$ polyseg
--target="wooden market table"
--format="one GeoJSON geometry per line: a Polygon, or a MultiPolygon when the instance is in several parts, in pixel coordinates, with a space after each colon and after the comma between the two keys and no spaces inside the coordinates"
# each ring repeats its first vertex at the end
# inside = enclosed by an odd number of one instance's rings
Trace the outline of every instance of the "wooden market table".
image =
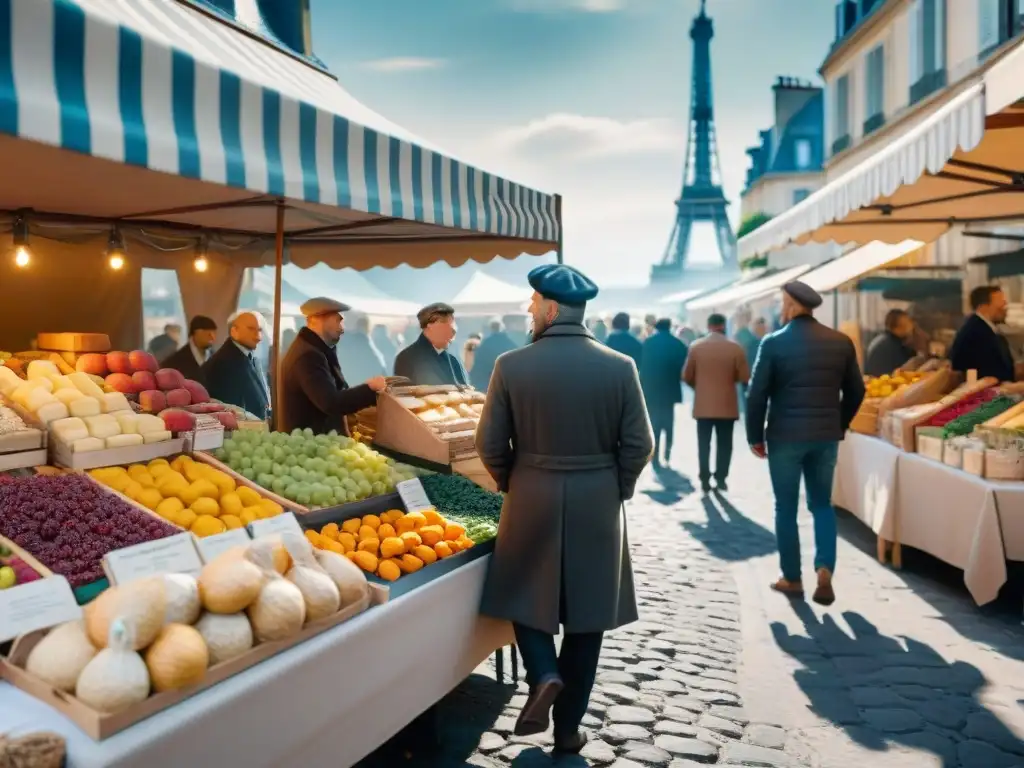
{"type": "Polygon", "coordinates": [[[839,452],[833,494],[834,505],[846,509],[868,525],[878,535],[882,552],[886,541],[893,545],[893,564],[898,567],[899,546],[903,544],[914,547],[964,571],[964,582],[977,604],[982,605],[994,600],[1007,578],[1006,561],[1024,561],[1024,483],[988,480],[916,454],[902,452],[880,439],[862,435],[848,435],[839,452]]]}
{"type": "Polygon", "coordinates": [[[339,768],[357,763],[449,692],[498,649],[513,641],[510,624],[478,616],[480,600],[489,555],[472,561],[281,654],[101,742],[94,741],[56,711],[5,682],[0,683],[0,731],[15,736],[46,729],[63,735],[67,742],[67,768],[178,768],[189,765],[265,767],[301,765],[305,768],[339,768]]]}

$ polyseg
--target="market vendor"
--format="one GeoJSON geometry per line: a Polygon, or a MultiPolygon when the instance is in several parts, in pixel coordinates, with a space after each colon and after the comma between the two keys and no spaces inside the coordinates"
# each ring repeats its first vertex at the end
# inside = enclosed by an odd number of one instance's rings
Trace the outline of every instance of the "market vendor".
{"type": "Polygon", "coordinates": [[[979,378],[994,377],[1001,381],[1014,381],[1016,377],[1014,360],[1007,340],[996,327],[1006,321],[1008,303],[1005,295],[999,286],[979,286],[970,292],[970,302],[974,313],[967,318],[957,333],[950,351],[952,369],[965,373],[970,370],[976,370],[979,378]]]}
{"type": "Polygon", "coordinates": [[[467,372],[458,357],[450,353],[448,349],[457,332],[453,307],[443,303],[433,303],[421,309],[417,316],[421,332],[417,340],[397,354],[394,371],[396,376],[402,376],[419,385],[450,385],[467,386],[469,382],[467,372]]]}
{"type": "Polygon", "coordinates": [[[887,314],[885,320],[885,331],[874,339],[869,345],[865,357],[864,374],[874,377],[890,374],[906,365],[917,354],[911,343],[915,333],[915,324],[906,311],[901,309],[892,309],[887,314]]]}
{"type": "Polygon", "coordinates": [[[270,390],[263,371],[255,355],[263,337],[263,322],[261,317],[250,311],[241,311],[229,318],[229,338],[202,366],[201,373],[209,393],[214,399],[240,407],[264,420],[269,419],[271,404],[270,390]]]}
{"type": "Polygon", "coordinates": [[[344,313],[351,307],[332,299],[321,297],[308,300],[299,308],[306,319],[306,326],[300,330],[290,346],[281,366],[277,427],[279,431],[290,432],[297,428],[308,428],[320,435],[334,430],[345,432],[344,416],[353,414],[376,403],[376,395],[387,386],[384,376],[377,376],[351,388],[343,375],[336,347],[344,332],[344,313]]]}

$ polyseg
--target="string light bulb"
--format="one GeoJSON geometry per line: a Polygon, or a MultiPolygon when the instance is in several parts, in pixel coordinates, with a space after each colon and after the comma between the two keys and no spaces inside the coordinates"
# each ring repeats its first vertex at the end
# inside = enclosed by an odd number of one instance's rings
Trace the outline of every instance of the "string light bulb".
{"type": "Polygon", "coordinates": [[[108,243],[107,252],[108,264],[111,270],[116,271],[123,269],[126,263],[124,242],[119,230],[115,227],[111,231],[108,243]]]}
{"type": "Polygon", "coordinates": [[[200,241],[197,245],[195,258],[193,263],[195,271],[199,273],[203,273],[207,272],[209,265],[207,257],[207,245],[205,239],[200,241]]]}
{"type": "Polygon", "coordinates": [[[28,243],[28,224],[26,219],[23,215],[18,215],[13,222],[12,233],[14,248],[14,263],[19,268],[24,268],[28,267],[31,261],[31,252],[28,243]]]}

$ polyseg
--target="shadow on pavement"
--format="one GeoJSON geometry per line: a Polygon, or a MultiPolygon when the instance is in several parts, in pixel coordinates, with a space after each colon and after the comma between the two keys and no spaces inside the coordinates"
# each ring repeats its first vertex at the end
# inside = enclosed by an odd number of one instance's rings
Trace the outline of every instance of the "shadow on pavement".
{"type": "Polygon", "coordinates": [[[701,500],[707,517],[707,523],[703,525],[687,521],[681,523],[682,527],[696,540],[700,542],[713,557],[729,562],[740,562],[776,552],[776,545],[774,533],[746,516],[723,496],[717,492],[714,497],[708,496],[701,500]]]}
{"type": "Polygon", "coordinates": [[[1024,743],[994,714],[982,705],[977,696],[987,682],[978,668],[964,662],[949,662],[926,644],[904,636],[903,641],[881,634],[875,626],[855,611],[841,614],[853,634],[846,633],[828,613],[822,619],[803,601],[790,602],[808,635],[791,635],[785,625],[776,621],[771,627],[778,646],[804,666],[793,674],[815,713],[842,728],[859,745],[875,751],[886,751],[894,744],[935,754],[948,768],[1007,768],[1024,765],[1024,743]]]}
{"type": "Polygon", "coordinates": [[[640,492],[654,501],[665,506],[670,506],[680,501],[685,497],[693,492],[694,488],[689,478],[668,466],[651,464],[651,468],[658,483],[662,487],[654,489],[645,489],[640,492]]]}
{"type": "MultiPolygon", "coordinates": [[[[987,646],[1008,658],[1024,661],[1024,629],[1021,625],[1021,596],[1024,589],[1024,567],[1017,563],[1008,563],[1008,580],[997,600],[984,606],[976,606],[965,585],[963,571],[919,550],[903,546],[902,569],[892,571],[905,585],[934,608],[939,618],[964,637],[987,646]]],[[[876,539],[872,531],[850,513],[837,509],[837,529],[842,538],[873,558],[875,557],[876,539]]]]}
{"type": "Polygon", "coordinates": [[[592,764],[579,755],[560,755],[556,757],[550,752],[538,747],[532,747],[517,754],[510,764],[514,768],[548,768],[548,766],[560,768],[588,768],[592,764]]]}
{"type": "Polygon", "coordinates": [[[409,768],[454,768],[465,765],[474,765],[465,761],[476,753],[482,735],[491,729],[516,692],[516,685],[496,683],[495,678],[474,673],[450,693],[423,719],[414,722],[375,752],[357,764],[356,768],[395,768],[400,765],[409,768]]]}

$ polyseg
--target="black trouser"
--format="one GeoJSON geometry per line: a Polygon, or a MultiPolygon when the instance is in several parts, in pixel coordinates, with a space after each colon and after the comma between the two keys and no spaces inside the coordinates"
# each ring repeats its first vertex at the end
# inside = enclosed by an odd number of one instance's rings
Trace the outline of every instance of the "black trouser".
{"type": "Polygon", "coordinates": [[[562,680],[565,686],[556,699],[553,708],[554,738],[559,741],[572,738],[576,733],[587,710],[590,696],[595,680],[602,642],[603,633],[566,633],[563,637],[560,652],[556,655],[554,635],[516,623],[514,627],[517,645],[525,666],[528,685],[532,687],[548,676],[558,675],[562,680]]]}
{"type": "Polygon", "coordinates": [[[664,433],[664,459],[668,461],[672,451],[674,431],[674,404],[660,404],[658,405],[648,405],[648,411],[655,442],[654,461],[658,462],[662,455],[661,451],[662,437],[664,433]]]}
{"type": "Polygon", "coordinates": [[[710,481],[712,474],[710,468],[710,458],[712,434],[716,436],[716,465],[714,475],[717,482],[723,483],[727,480],[732,454],[735,419],[697,419],[699,474],[702,485],[707,485],[710,481]]]}

